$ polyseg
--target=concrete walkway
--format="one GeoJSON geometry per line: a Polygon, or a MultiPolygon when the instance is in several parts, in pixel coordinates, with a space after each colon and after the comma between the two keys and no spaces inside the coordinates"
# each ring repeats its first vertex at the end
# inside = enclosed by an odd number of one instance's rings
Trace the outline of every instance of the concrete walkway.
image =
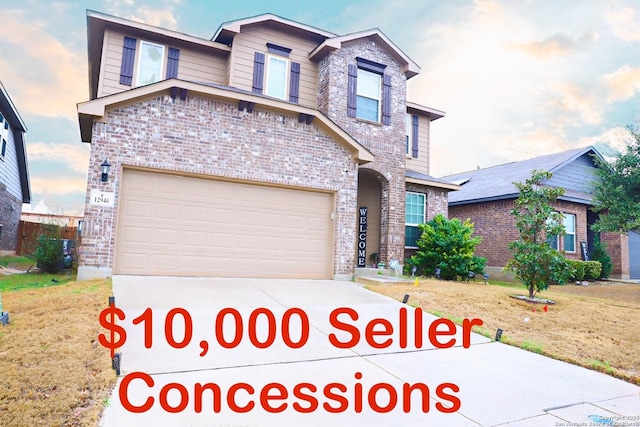
{"type": "MultiPolygon", "coordinates": [[[[127,317],[119,323],[128,333],[122,352],[122,371],[109,406],[105,409],[100,426],[402,426],[544,426],[611,425],[640,426],[640,388],[612,377],[492,341],[473,333],[468,348],[463,348],[464,334],[459,326],[454,335],[429,335],[429,327],[439,319],[423,312],[415,319],[413,308],[371,292],[352,282],[116,276],[112,281],[117,305],[127,317]],[[290,314],[289,333],[292,345],[302,336],[300,314],[308,317],[308,340],[299,348],[290,348],[283,342],[282,319],[290,314]],[[268,312],[275,318],[275,339],[271,345],[259,349],[251,343],[248,329],[256,329],[254,340],[262,344],[268,339],[268,312]],[[236,348],[223,348],[217,341],[232,343],[235,337],[234,313],[242,319],[242,335],[236,348]],[[389,325],[381,321],[369,330],[373,346],[365,340],[367,324],[375,318],[388,319],[389,325]],[[331,313],[340,308],[349,308],[359,317],[353,321],[345,310],[331,322],[331,313]],[[151,306],[153,315],[135,325],[132,321],[151,306]],[[422,347],[416,348],[416,329],[422,321],[422,347]],[[216,335],[216,319],[222,309],[228,310],[216,335]],[[144,346],[145,329],[152,331],[151,349],[144,346]],[[431,341],[442,343],[455,339],[452,348],[437,348],[431,341]],[[190,339],[185,339],[185,312],[192,330],[190,339]],[[175,349],[166,342],[167,328],[174,342],[175,349]],[[406,332],[406,346],[401,347],[401,330],[406,332]],[[392,342],[385,348],[373,348],[391,338],[392,342]],[[356,345],[354,337],[356,329],[361,336],[356,345]],[[336,344],[349,348],[339,348],[330,341],[333,334],[336,344]],[[268,309],[256,315],[256,308],[268,309]],[[164,321],[172,313],[173,321],[164,321]],[[402,309],[408,309],[403,320],[402,309]]],[[[437,330],[446,331],[447,325],[442,323],[437,330]]]]}

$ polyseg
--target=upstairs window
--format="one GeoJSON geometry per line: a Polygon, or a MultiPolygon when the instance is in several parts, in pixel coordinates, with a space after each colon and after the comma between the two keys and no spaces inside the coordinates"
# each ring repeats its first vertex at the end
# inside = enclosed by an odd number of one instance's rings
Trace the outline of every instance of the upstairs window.
{"type": "Polygon", "coordinates": [[[265,94],[280,99],[286,99],[287,91],[287,82],[288,60],[275,56],[269,55],[267,65],[267,73],[265,94]]]}
{"type": "Polygon", "coordinates": [[[384,73],[387,65],[381,64],[357,57],[357,64],[349,64],[348,71],[348,95],[347,102],[348,106],[347,113],[349,117],[355,117],[374,122],[380,122],[385,125],[391,125],[391,79],[390,75],[384,73]]]}
{"type": "Polygon", "coordinates": [[[131,86],[141,86],[157,82],[164,79],[177,78],[180,49],[169,47],[167,52],[167,46],[142,40],[138,41],[137,39],[129,37],[124,37],[120,77],[120,84],[131,86]],[[134,64],[137,64],[136,72],[134,77],[134,64]]]}
{"type": "Polygon", "coordinates": [[[146,85],[160,81],[163,77],[162,72],[164,63],[165,47],[161,45],[156,44],[145,41],[140,41],[140,53],[138,59],[138,68],[137,73],[136,86],[146,85]]]}
{"type": "Polygon", "coordinates": [[[405,221],[405,247],[417,248],[417,241],[419,238],[421,233],[418,225],[425,223],[425,194],[410,192],[406,192],[405,221]]]}
{"type": "Polygon", "coordinates": [[[267,47],[268,53],[258,52],[254,52],[254,64],[252,90],[254,93],[265,94],[280,99],[295,103],[299,103],[300,67],[300,63],[289,60],[289,55],[292,49],[271,43],[267,43],[267,47]]]}

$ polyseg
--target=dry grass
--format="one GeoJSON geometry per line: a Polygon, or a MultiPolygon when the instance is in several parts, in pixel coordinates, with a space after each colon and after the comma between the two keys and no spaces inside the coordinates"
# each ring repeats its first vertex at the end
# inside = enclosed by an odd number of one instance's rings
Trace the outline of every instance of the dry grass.
{"type": "Polygon", "coordinates": [[[507,287],[474,283],[423,280],[417,285],[375,285],[366,288],[401,301],[405,293],[410,295],[409,304],[420,306],[427,312],[458,321],[464,318],[481,318],[485,324],[477,331],[493,339],[498,328],[503,329],[502,341],[532,351],[575,364],[600,371],[636,384],[640,384],[640,335],[637,330],[640,323],[640,285],[626,284],[593,284],[587,287],[569,285],[553,287],[538,296],[555,301],[555,305],[549,305],[546,313],[542,307],[508,297],[514,294],[526,294],[524,286],[507,287]]]}
{"type": "Polygon", "coordinates": [[[111,283],[105,279],[82,282],[72,282],[51,287],[24,289],[2,293],[4,310],[10,313],[10,324],[0,328],[0,426],[95,426],[116,379],[107,351],[97,343],[97,336],[101,331],[98,319],[98,312],[107,306],[108,297],[111,293],[111,283]]]}

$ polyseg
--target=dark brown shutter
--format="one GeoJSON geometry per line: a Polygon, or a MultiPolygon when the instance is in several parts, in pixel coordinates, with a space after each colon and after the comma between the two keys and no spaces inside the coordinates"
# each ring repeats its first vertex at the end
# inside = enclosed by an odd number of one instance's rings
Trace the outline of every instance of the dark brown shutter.
{"type": "Polygon", "coordinates": [[[357,103],[357,66],[354,64],[349,64],[348,69],[348,84],[347,115],[350,117],[356,117],[357,103]]]}
{"type": "Polygon", "coordinates": [[[391,125],[391,76],[387,74],[383,74],[382,109],[382,125],[391,125]]]}
{"type": "Polygon", "coordinates": [[[180,53],[179,49],[173,48],[170,47],[168,51],[168,59],[166,73],[166,79],[177,78],[178,74],[178,69],[179,57],[180,53]]]}
{"type": "Polygon", "coordinates": [[[418,135],[419,129],[419,117],[416,115],[412,115],[412,157],[417,159],[418,155],[418,141],[419,133],[418,135]]]}
{"type": "Polygon", "coordinates": [[[295,62],[291,62],[290,82],[289,99],[290,102],[297,103],[299,102],[299,95],[300,73],[300,63],[295,62]]]}
{"type": "Polygon", "coordinates": [[[136,43],[136,39],[128,37],[124,37],[123,50],[121,68],[120,80],[120,84],[131,86],[132,84],[133,71],[135,58],[136,43]]]}
{"type": "Polygon", "coordinates": [[[263,89],[264,66],[265,62],[265,54],[260,52],[255,52],[254,59],[253,87],[253,92],[261,94],[263,89]]]}

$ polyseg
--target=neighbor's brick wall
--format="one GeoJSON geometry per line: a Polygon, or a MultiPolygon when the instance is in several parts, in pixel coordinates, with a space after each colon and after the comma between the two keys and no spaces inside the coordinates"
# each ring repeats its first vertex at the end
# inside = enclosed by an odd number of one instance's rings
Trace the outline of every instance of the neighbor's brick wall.
{"type": "Polygon", "coordinates": [[[318,63],[318,109],[326,115],[373,153],[376,161],[359,167],[375,170],[386,181],[382,183],[381,212],[381,238],[380,259],[386,263],[391,259],[403,260],[404,254],[405,190],[405,150],[404,145],[406,129],[405,123],[406,105],[406,79],[397,63],[382,49],[369,39],[343,47],[331,53],[318,63]],[[387,65],[385,73],[390,75],[392,80],[391,126],[387,126],[347,116],[348,64],[357,64],[356,56],[387,65]]]}
{"type": "Polygon", "coordinates": [[[348,151],[329,137],[314,124],[308,125],[299,123],[297,117],[264,111],[258,105],[252,113],[238,111],[237,105],[188,95],[185,101],[171,99],[167,94],[108,112],[104,122],[94,122],[92,143],[89,167],[84,229],[79,261],[81,267],[113,268],[115,229],[117,225],[116,208],[95,207],[89,204],[90,189],[115,192],[117,206],[123,167],[130,166],[216,176],[283,185],[290,185],[331,191],[335,193],[336,212],[334,236],[334,274],[350,274],[353,270],[353,255],[356,233],[357,171],[348,151]],[[100,165],[106,158],[113,165],[108,184],[100,182],[100,165]]]}
{"type": "MultiPolygon", "coordinates": [[[[475,235],[482,236],[482,242],[477,246],[476,255],[487,258],[487,266],[494,267],[503,267],[511,257],[511,253],[508,248],[508,244],[518,238],[518,234],[513,216],[509,214],[514,205],[514,200],[503,200],[498,201],[449,207],[449,214],[451,218],[458,218],[463,221],[468,218],[475,224],[475,235]]],[[[587,241],[587,206],[561,201],[552,204],[558,212],[576,215],[576,252],[572,253],[566,252],[567,259],[582,259],[579,245],[581,241],[587,241]]],[[[563,242],[561,238],[561,245],[559,249],[563,250],[563,242]]]]}
{"type": "Polygon", "coordinates": [[[22,207],[22,201],[17,198],[7,190],[6,185],[0,183],[0,225],[2,225],[2,234],[0,237],[0,252],[12,253],[16,251],[18,239],[18,231],[22,207]]]}

